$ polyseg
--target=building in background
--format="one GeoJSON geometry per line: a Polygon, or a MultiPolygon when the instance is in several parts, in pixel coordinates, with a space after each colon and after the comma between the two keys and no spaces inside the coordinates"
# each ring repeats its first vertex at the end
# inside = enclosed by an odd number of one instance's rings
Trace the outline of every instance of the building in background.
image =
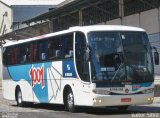
{"type": "Polygon", "coordinates": [[[12,13],[10,6],[6,4],[1,1],[0,2],[0,35],[6,34],[6,33],[11,31],[12,21],[11,13],[12,13]]]}
{"type": "Polygon", "coordinates": [[[3,35],[13,30],[14,27],[12,27],[16,24],[22,23],[22,22],[44,13],[49,11],[50,9],[54,9],[60,3],[64,1],[64,0],[31,0],[0,0],[0,35],[3,35]]]}

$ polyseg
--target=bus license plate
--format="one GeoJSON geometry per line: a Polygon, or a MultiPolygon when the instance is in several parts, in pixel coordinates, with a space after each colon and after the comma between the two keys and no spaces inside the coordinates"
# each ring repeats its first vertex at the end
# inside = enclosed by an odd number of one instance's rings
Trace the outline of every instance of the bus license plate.
{"type": "Polygon", "coordinates": [[[121,102],[131,102],[131,98],[121,98],[121,102]]]}

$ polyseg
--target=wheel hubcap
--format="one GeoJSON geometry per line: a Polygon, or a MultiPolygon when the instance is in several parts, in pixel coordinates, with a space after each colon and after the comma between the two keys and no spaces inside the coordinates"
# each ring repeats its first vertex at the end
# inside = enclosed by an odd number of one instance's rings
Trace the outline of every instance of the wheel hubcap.
{"type": "Polygon", "coordinates": [[[71,92],[68,96],[68,103],[69,107],[72,107],[74,102],[72,101],[74,100],[73,95],[71,92]]]}
{"type": "Polygon", "coordinates": [[[18,103],[22,103],[22,94],[19,90],[18,95],[18,103]]]}

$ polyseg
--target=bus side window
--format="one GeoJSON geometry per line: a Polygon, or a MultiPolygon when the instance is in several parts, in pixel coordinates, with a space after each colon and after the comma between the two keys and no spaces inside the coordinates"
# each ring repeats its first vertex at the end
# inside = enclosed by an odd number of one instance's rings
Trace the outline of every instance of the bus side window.
{"type": "Polygon", "coordinates": [[[38,42],[38,59],[41,60],[47,60],[48,58],[48,50],[47,52],[48,47],[48,43],[46,39],[45,39],[42,41],[38,42]]]}
{"type": "MultiPolygon", "coordinates": [[[[7,56],[6,54],[7,58],[7,62],[5,62],[9,65],[14,65],[18,63],[18,50],[17,46],[13,46],[15,47],[8,47],[7,50],[7,56]]],[[[4,59],[6,59],[5,57],[4,59]]]]}
{"type": "Polygon", "coordinates": [[[7,60],[8,58],[7,63],[9,65],[13,64],[12,63],[12,60],[11,62],[12,57],[10,56],[12,56],[12,52],[9,46],[7,49],[7,60]]]}
{"type": "Polygon", "coordinates": [[[8,48],[3,48],[3,63],[4,65],[8,65],[8,60],[9,62],[8,58],[9,60],[8,55],[8,48]]]}
{"type": "Polygon", "coordinates": [[[76,32],[75,47],[76,60],[76,64],[77,70],[79,75],[82,80],[88,82],[90,81],[89,76],[89,65],[87,60],[86,59],[85,53],[86,51],[86,39],[84,34],[80,32],[76,32]]]}
{"type": "Polygon", "coordinates": [[[53,38],[49,39],[48,44],[48,59],[50,60],[54,59],[53,60],[59,59],[61,54],[60,51],[61,50],[60,37],[51,37],[53,38]]]}
{"type": "Polygon", "coordinates": [[[22,63],[27,63],[29,60],[29,49],[28,44],[22,44],[24,45],[20,45],[19,48],[19,63],[24,64],[22,63]]]}
{"type": "Polygon", "coordinates": [[[10,64],[13,65],[14,63],[14,51],[11,47],[10,49],[10,64]]]}
{"type": "Polygon", "coordinates": [[[30,53],[29,59],[30,57],[29,61],[30,59],[30,63],[38,61],[37,60],[37,46],[36,42],[32,42],[34,43],[30,43],[29,50],[29,55],[30,53]]]}
{"type": "Polygon", "coordinates": [[[13,64],[17,64],[18,62],[18,47],[16,45],[13,49],[13,64]]]}
{"type": "Polygon", "coordinates": [[[51,38],[50,40],[49,38],[48,45],[48,58],[49,60],[54,59],[56,59],[56,49],[55,38],[51,38]]]}
{"type": "Polygon", "coordinates": [[[14,54],[12,53],[14,53],[12,48],[10,46],[9,51],[8,57],[9,61],[9,65],[13,65],[14,63],[14,54]]]}
{"type": "Polygon", "coordinates": [[[59,59],[72,58],[73,56],[73,34],[65,34],[67,35],[53,37],[49,39],[48,44],[48,59],[55,59],[53,60],[59,59]]]}
{"type": "Polygon", "coordinates": [[[66,59],[69,58],[73,58],[73,33],[72,33],[62,36],[62,42],[61,40],[62,44],[62,57],[66,59]]]}

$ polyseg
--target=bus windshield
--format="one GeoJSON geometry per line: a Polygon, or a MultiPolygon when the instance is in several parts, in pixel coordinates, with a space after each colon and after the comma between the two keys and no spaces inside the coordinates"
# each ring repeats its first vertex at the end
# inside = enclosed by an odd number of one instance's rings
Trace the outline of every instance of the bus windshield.
{"type": "Polygon", "coordinates": [[[151,51],[149,41],[147,36],[146,33],[142,32],[120,32],[116,31],[118,32],[90,32],[88,36],[89,40],[89,44],[91,48],[91,73],[92,81],[101,81],[105,80],[111,82],[126,82],[124,81],[130,82],[134,82],[136,83],[153,81],[153,64],[151,51]]]}

